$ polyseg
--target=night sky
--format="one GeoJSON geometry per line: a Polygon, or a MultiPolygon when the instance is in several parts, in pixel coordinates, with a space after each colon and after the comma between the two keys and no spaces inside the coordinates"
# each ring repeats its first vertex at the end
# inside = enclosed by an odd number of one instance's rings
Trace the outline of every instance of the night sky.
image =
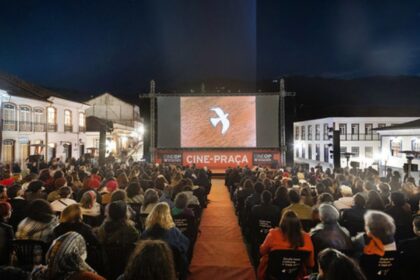
{"type": "Polygon", "coordinates": [[[161,91],[176,89],[183,82],[219,79],[233,79],[251,82],[274,79],[283,75],[303,75],[345,79],[377,75],[420,75],[420,1],[413,0],[395,1],[378,0],[362,1],[353,0],[347,1],[249,0],[103,1],[72,0],[68,1],[11,1],[1,0],[0,5],[0,70],[41,85],[56,88],[72,89],[95,94],[106,91],[124,94],[135,94],[146,90],[150,79],[155,78],[161,91]]]}

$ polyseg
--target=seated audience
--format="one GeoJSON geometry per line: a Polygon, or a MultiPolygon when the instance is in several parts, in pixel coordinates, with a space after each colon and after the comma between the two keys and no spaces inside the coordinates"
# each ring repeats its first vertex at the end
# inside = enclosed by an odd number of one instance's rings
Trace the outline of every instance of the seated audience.
{"type": "Polygon", "coordinates": [[[271,226],[274,227],[279,223],[280,212],[278,207],[272,204],[272,195],[268,190],[264,190],[261,195],[261,204],[256,205],[252,208],[251,215],[251,221],[252,221],[251,225],[257,229],[258,227],[258,220],[264,220],[269,221],[271,222],[271,226]]]}
{"type": "Polygon", "coordinates": [[[3,266],[0,266],[0,279],[15,280],[31,280],[30,273],[19,268],[11,266],[5,266],[7,265],[3,266]]]}
{"type": "Polygon", "coordinates": [[[334,202],[334,205],[338,210],[351,208],[353,203],[353,201],[352,194],[353,196],[352,190],[350,187],[344,185],[340,186],[340,194],[343,196],[334,202]]]}
{"type": "Polygon", "coordinates": [[[314,250],[310,235],[304,232],[298,217],[292,210],[285,210],[283,214],[278,228],[271,229],[260,247],[261,260],[258,269],[258,279],[265,279],[265,273],[267,268],[269,252],[276,250],[297,250],[308,251],[310,255],[306,263],[299,279],[306,274],[307,269],[314,267],[314,250]]]}
{"type": "Polygon", "coordinates": [[[290,199],[289,201],[288,191],[286,187],[282,186],[276,190],[273,203],[274,204],[279,208],[280,214],[283,210],[283,209],[290,205],[290,199]]]}
{"type": "Polygon", "coordinates": [[[96,217],[101,215],[101,207],[99,203],[97,202],[96,197],[96,192],[92,191],[88,191],[83,194],[83,195],[80,201],[81,211],[82,209],[82,215],[87,216],[91,216],[96,217]]]}
{"type": "Polygon", "coordinates": [[[412,215],[411,211],[410,206],[406,201],[404,194],[401,192],[391,192],[391,203],[389,207],[384,211],[394,219],[396,227],[395,240],[397,241],[413,237],[412,226],[412,215]]]}
{"type": "Polygon", "coordinates": [[[329,248],[320,252],[318,256],[318,265],[319,273],[311,275],[308,279],[311,280],[367,280],[366,276],[365,276],[360,268],[356,262],[345,255],[334,249],[329,248]]]}
{"type": "Polygon", "coordinates": [[[0,204],[0,265],[10,265],[10,259],[12,251],[12,242],[14,238],[14,234],[13,227],[7,223],[11,215],[11,210],[12,212],[11,205],[7,202],[1,201],[0,204]]]}
{"type": "Polygon", "coordinates": [[[385,211],[385,205],[381,197],[380,196],[377,191],[373,190],[372,190],[368,192],[367,196],[366,205],[366,209],[371,210],[385,211]]]}
{"type": "Polygon", "coordinates": [[[188,202],[188,198],[186,194],[181,192],[176,195],[174,203],[175,206],[171,209],[171,212],[172,216],[180,215],[184,215],[193,217],[194,216],[194,212],[189,208],[187,207],[188,202]]]}
{"type": "Polygon", "coordinates": [[[149,214],[157,203],[159,199],[157,191],[153,189],[147,189],[144,196],[144,201],[141,207],[140,212],[140,213],[145,214],[149,214]]]}
{"type": "Polygon", "coordinates": [[[169,206],[165,203],[161,202],[156,205],[149,214],[146,220],[146,224],[145,229],[141,236],[142,239],[158,239],[167,242],[170,247],[178,251],[180,258],[182,258],[182,266],[179,272],[185,277],[188,265],[188,255],[189,241],[187,237],[183,235],[179,229],[175,227],[170,211],[169,206]]]}
{"type": "Polygon", "coordinates": [[[18,227],[16,234],[16,239],[28,239],[39,240],[48,243],[52,241],[53,237],[53,231],[58,223],[57,219],[54,214],[50,205],[46,200],[40,199],[36,199],[31,202],[28,207],[27,212],[27,218],[21,221],[18,227]]]}
{"type": "Polygon", "coordinates": [[[35,180],[30,182],[24,195],[25,199],[29,202],[30,202],[36,199],[44,199],[46,198],[46,194],[43,191],[45,190],[44,186],[44,182],[40,180],[35,180]]]}
{"type": "Polygon", "coordinates": [[[77,204],[73,204],[68,206],[62,211],[60,219],[60,224],[54,228],[54,234],[55,238],[68,232],[73,231],[79,233],[84,239],[87,244],[87,246],[91,245],[95,246],[100,245],[90,226],[82,222],[82,212],[81,207],[77,204]]]}
{"type": "Polygon", "coordinates": [[[314,228],[310,232],[311,237],[314,247],[316,255],[321,251],[327,248],[331,248],[346,252],[352,250],[352,242],[348,230],[342,227],[338,223],[339,213],[335,207],[331,205],[327,204],[321,204],[319,208],[320,223],[314,228]]]}
{"type": "Polygon", "coordinates": [[[355,249],[356,253],[368,255],[376,255],[383,256],[386,251],[396,251],[396,244],[394,239],[395,229],[395,224],[393,218],[388,215],[379,211],[371,210],[366,213],[364,217],[365,225],[365,233],[361,233],[353,239],[354,251],[355,249]]]}
{"type": "Polygon", "coordinates": [[[46,257],[47,261],[47,266],[42,266],[36,267],[32,273],[32,279],[35,280],[101,280],[106,280],[99,275],[85,262],[87,257],[87,251],[85,241],[80,234],[71,231],[55,239],[47,253],[46,257]]]}
{"type": "Polygon", "coordinates": [[[400,262],[399,260],[400,266],[399,270],[401,273],[401,279],[416,279],[420,274],[420,267],[418,262],[420,258],[420,216],[417,215],[413,220],[413,230],[416,237],[410,239],[404,240],[399,243],[398,249],[400,253],[400,262]]]}
{"type": "Polygon", "coordinates": [[[283,209],[283,213],[284,213],[289,210],[290,210],[296,213],[296,214],[300,220],[311,220],[312,218],[312,208],[309,206],[301,202],[301,198],[298,192],[297,191],[293,189],[289,191],[289,200],[290,198],[291,205],[283,209]]]}
{"type": "Polygon", "coordinates": [[[7,189],[7,195],[9,199],[9,202],[12,208],[12,214],[8,222],[14,229],[16,231],[18,225],[26,216],[26,208],[28,204],[28,201],[23,198],[23,191],[22,187],[18,184],[14,184],[7,189]]]}
{"type": "Polygon", "coordinates": [[[355,236],[356,234],[364,231],[364,216],[366,212],[365,203],[365,199],[362,194],[358,193],[353,198],[353,206],[349,209],[344,209],[341,216],[340,223],[344,226],[349,230],[351,236],[355,236]]]}
{"type": "Polygon", "coordinates": [[[127,203],[136,203],[143,204],[144,198],[142,190],[139,183],[135,182],[131,182],[128,186],[126,190],[127,194],[127,203]]]}
{"type": "Polygon", "coordinates": [[[125,202],[121,201],[118,201],[110,203],[108,211],[108,215],[102,225],[97,229],[96,234],[98,238],[100,243],[104,245],[111,244],[121,244],[119,245],[131,244],[138,240],[139,234],[133,223],[128,219],[127,214],[127,206],[125,202]]]}
{"type": "Polygon", "coordinates": [[[63,211],[66,207],[72,204],[76,204],[77,202],[71,198],[72,194],[72,192],[71,188],[67,186],[62,186],[58,191],[59,199],[55,200],[51,203],[51,206],[54,212],[59,212],[63,211]]]}
{"type": "Polygon", "coordinates": [[[149,280],[177,280],[175,269],[174,261],[172,252],[168,245],[164,242],[159,240],[145,240],[138,243],[138,244],[130,258],[123,275],[121,275],[117,280],[136,280],[140,279],[149,280]]]}

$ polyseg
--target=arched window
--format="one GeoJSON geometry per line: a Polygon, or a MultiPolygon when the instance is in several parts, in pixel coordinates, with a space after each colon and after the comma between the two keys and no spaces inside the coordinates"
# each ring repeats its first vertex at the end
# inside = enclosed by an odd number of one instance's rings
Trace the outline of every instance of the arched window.
{"type": "Polygon", "coordinates": [[[16,105],[12,103],[3,103],[3,130],[6,131],[16,131],[17,127],[16,122],[17,121],[16,114],[16,105]]]}
{"type": "Polygon", "coordinates": [[[65,111],[64,109],[64,127],[66,132],[72,132],[72,112],[70,110],[66,109],[65,111]]]}
{"type": "Polygon", "coordinates": [[[31,107],[26,105],[22,105],[20,106],[19,107],[19,130],[22,131],[30,131],[32,130],[31,115],[31,107]]]}
{"type": "Polygon", "coordinates": [[[37,132],[44,132],[45,130],[45,116],[44,109],[39,107],[33,109],[33,119],[34,131],[37,132]]]}
{"type": "Polygon", "coordinates": [[[48,131],[57,131],[57,117],[56,108],[52,107],[47,107],[47,117],[48,127],[48,131]]]}
{"type": "Polygon", "coordinates": [[[79,115],[79,131],[83,132],[84,131],[86,130],[86,123],[85,114],[84,112],[80,112],[79,115]]]}

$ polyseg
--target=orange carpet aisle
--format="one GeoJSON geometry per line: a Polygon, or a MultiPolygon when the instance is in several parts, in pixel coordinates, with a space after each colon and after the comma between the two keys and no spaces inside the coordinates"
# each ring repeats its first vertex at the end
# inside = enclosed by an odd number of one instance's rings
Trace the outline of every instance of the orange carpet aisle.
{"type": "Polygon", "coordinates": [[[210,202],[207,208],[204,210],[200,226],[201,234],[198,238],[195,245],[193,257],[190,267],[191,274],[188,280],[207,280],[240,279],[242,280],[255,279],[255,274],[252,266],[250,262],[238,223],[234,208],[230,199],[228,190],[224,185],[224,180],[218,179],[214,179],[212,189],[209,196],[210,202]]]}

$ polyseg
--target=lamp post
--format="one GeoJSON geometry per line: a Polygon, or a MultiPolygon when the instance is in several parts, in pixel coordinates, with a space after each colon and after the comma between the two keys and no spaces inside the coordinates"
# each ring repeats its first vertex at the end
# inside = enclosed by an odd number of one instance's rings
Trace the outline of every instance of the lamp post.
{"type": "Polygon", "coordinates": [[[349,167],[349,163],[350,157],[355,155],[355,153],[348,152],[345,152],[341,154],[346,158],[346,164],[347,168],[349,167]]]}
{"type": "Polygon", "coordinates": [[[411,176],[412,162],[413,159],[417,158],[420,153],[420,152],[416,151],[408,150],[404,150],[406,151],[401,151],[402,154],[403,152],[406,156],[407,160],[407,178],[409,178],[411,176]]]}

